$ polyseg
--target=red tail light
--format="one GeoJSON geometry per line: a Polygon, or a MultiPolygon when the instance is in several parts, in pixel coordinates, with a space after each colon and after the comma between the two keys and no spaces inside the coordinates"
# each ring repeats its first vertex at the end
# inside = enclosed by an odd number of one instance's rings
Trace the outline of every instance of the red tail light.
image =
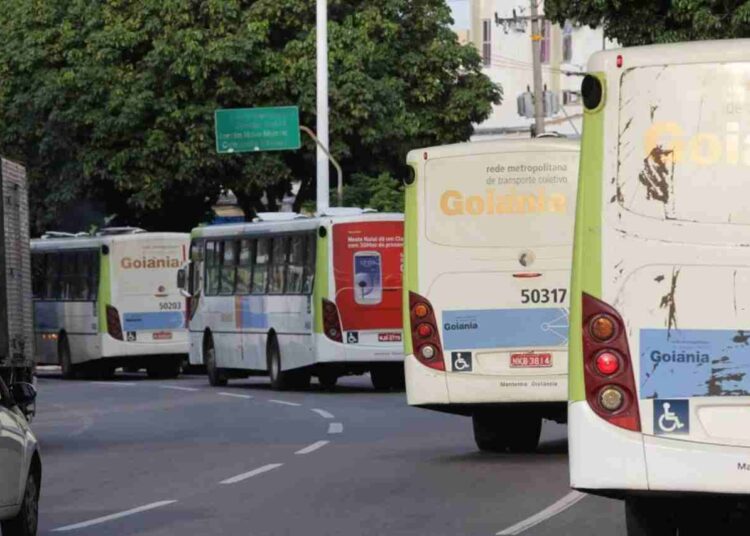
{"type": "Polygon", "coordinates": [[[323,327],[325,335],[330,339],[336,342],[343,342],[343,338],[340,318],[338,309],[334,302],[324,299],[323,300],[323,327]]]}
{"type": "Polygon", "coordinates": [[[413,352],[418,361],[428,367],[441,371],[445,370],[442,347],[433,308],[427,299],[411,291],[409,295],[410,307],[410,318],[413,352]]]}
{"type": "Polygon", "coordinates": [[[585,386],[587,401],[592,409],[602,418],[614,425],[628,430],[641,431],[637,394],[631,358],[623,321],[618,312],[607,304],[583,292],[582,299],[583,328],[582,330],[585,386]]]}
{"type": "Polygon", "coordinates": [[[123,333],[118,310],[114,307],[110,305],[106,305],[106,314],[107,330],[109,335],[118,340],[123,340],[123,333]]]}

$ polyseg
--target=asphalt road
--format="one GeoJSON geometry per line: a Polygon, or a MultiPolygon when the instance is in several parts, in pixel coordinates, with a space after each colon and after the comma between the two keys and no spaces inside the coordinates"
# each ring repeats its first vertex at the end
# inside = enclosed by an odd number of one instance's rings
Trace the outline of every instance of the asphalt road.
{"type": "Polygon", "coordinates": [[[532,455],[489,455],[476,452],[469,419],[407,407],[403,393],[374,393],[368,377],[342,379],[338,391],[273,392],[265,378],[237,381],[224,388],[210,388],[203,377],[191,376],[165,381],[151,381],[140,375],[121,375],[111,382],[62,381],[55,372],[40,372],[38,414],[33,425],[41,443],[44,469],[39,534],[172,536],[181,535],[372,535],[489,536],[497,534],[602,536],[624,534],[623,505],[616,501],[572,494],[568,488],[565,426],[545,424],[540,452],[532,455]],[[547,518],[549,506],[563,511],[547,518]]]}

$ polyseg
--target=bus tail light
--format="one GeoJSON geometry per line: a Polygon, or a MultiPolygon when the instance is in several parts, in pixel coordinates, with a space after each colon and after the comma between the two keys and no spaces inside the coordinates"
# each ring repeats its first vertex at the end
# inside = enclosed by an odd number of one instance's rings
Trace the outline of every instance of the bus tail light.
{"type": "Polygon", "coordinates": [[[442,347],[433,308],[427,299],[411,291],[409,297],[411,331],[414,354],[418,361],[428,367],[441,371],[445,370],[442,347]]]}
{"type": "Polygon", "coordinates": [[[323,300],[323,327],[325,335],[330,339],[336,342],[343,342],[343,338],[340,318],[338,309],[335,303],[324,298],[323,300]]]}
{"type": "Polygon", "coordinates": [[[124,340],[120,317],[118,310],[114,307],[110,305],[106,305],[106,316],[107,330],[109,335],[118,340],[124,340]]]}
{"type": "Polygon", "coordinates": [[[617,311],[606,303],[583,292],[582,303],[583,328],[582,332],[585,390],[588,404],[600,417],[614,425],[628,430],[640,432],[641,428],[637,394],[631,358],[623,320],[617,311]]]}

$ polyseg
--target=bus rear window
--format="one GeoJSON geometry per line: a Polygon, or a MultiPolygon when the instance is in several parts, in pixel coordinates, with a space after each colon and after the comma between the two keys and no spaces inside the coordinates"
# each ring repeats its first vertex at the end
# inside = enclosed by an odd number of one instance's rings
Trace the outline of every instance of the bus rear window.
{"type": "Polygon", "coordinates": [[[476,155],[434,159],[427,162],[425,181],[425,232],[428,240],[436,244],[454,247],[506,247],[561,246],[571,244],[575,203],[578,155],[573,151],[559,152],[525,152],[476,155]]]}
{"type": "Polygon", "coordinates": [[[620,82],[617,183],[613,198],[627,211],[650,218],[700,223],[750,225],[750,212],[746,207],[750,166],[750,136],[747,130],[750,117],[750,107],[746,102],[747,89],[750,85],[750,65],[742,63],[693,64],[643,67],[623,72],[620,82]],[[679,98],[675,98],[675,89],[679,87],[679,98]]]}

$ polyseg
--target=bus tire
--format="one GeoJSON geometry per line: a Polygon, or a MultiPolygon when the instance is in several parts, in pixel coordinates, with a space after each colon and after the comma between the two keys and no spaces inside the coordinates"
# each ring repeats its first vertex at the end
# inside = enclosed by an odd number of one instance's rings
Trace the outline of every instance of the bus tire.
{"type": "Polygon", "coordinates": [[[272,333],[268,339],[266,350],[267,358],[267,367],[272,389],[279,391],[289,389],[293,383],[292,378],[292,374],[282,370],[282,364],[280,350],[276,336],[272,333]]]}
{"type": "Polygon", "coordinates": [[[66,335],[61,335],[60,337],[58,346],[59,362],[62,374],[62,378],[67,380],[76,379],[78,372],[78,368],[72,362],[70,348],[66,335]]]}
{"type": "Polygon", "coordinates": [[[34,470],[33,463],[28,475],[23,498],[20,510],[14,518],[1,522],[0,526],[3,536],[36,536],[37,534],[39,497],[40,485],[38,472],[34,470]]]}
{"type": "Polygon", "coordinates": [[[210,337],[206,343],[204,358],[209,384],[214,387],[227,385],[228,381],[227,377],[217,365],[215,347],[210,337]]]}
{"type": "Polygon", "coordinates": [[[508,447],[507,429],[503,420],[492,413],[476,413],[472,415],[473,430],[475,442],[479,450],[485,452],[505,452],[508,447]]]}
{"type": "Polygon", "coordinates": [[[542,422],[541,416],[535,415],[527,415],[521,414],[517,420],[511,424],[512,433],[508,436],[508,446],[510,451],[514,453],[528,453],[536,451],[538,446],[541,432],[542,422]]]}
{"type": "Polygon", "coordinates": [[[626,525],[626,530],[627,536],[673,536],[677,535],[677,525],[670,511],[668,502],[639,497],[627,497],[625,501],[626,525]]]}

